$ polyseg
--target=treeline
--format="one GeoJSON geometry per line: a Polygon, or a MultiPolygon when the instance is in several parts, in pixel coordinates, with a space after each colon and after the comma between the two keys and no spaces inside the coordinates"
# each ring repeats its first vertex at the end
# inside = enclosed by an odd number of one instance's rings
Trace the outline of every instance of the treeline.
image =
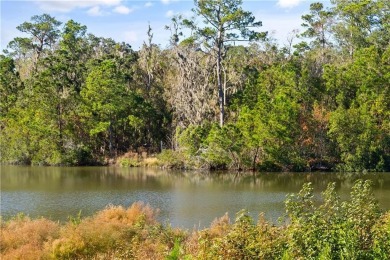
{"type": "Polygon", "coordinates": [[[319,205],[314,199],[313,189],[310,183],[304,185],[300,193],[290,195],[285,202],[286,212],[285,221],[276,226],[268,221],[261,214],[257,223],[245,210],[238,212],[234,221],[230,221],[227,214],[213,222],[209,228],[189,231],[172,227],[168,224],[162,224],[156,221],[156,211],[140,203],[135,203],[128,208],[110,206],[91,217],[83,218],[79,216],[69,218],[68,223],[61,223],[42,218],[33,220],[21,214],[8,221],[1,220],[0,255],[2,259],[152,259],[390,259],[390,212],[381,211],[373,195],[369,182],[360,180],[355,183],[348,201],[341,202],[336,191],[336,183],[330,183],[322,195],[322,200],[319,205]]]}
{"type": "Polygon", "coordinates": [[[161,152],[160,160],[173,167],[246,169],[274,171],[336,170],[357,171],[363,170],[390,171],[390,1],[384,0],[350,1],[332,0],[332,8],[326,8],[320,3],[312,3],[307,15],[302,16],[302,33],[295,31],[289,36],[287,45],[281,46],[265,32],[258,32],[261,25],[250,12],[243,11],[240,0],[217,1],[216,0],[195,1],[194,14],[205,19],[205,24],[175,16],[167,28],[172,37],[168,47],[162,48],[153,42],[153,32],[151,28],[147,31],[147,39],[139,51],[134,51],[128,44],[88,34],[86,27],[72,20],[63,25],[49,14],[38,15],[17,27],[26,37],[18,37],[10,42],[0,59],[0,78],[1,100],[0,120],[1,136],[1,161],[9,163],[60,165],[80,165],[102,163],[108,158],[114,158],[130,151],[147,150],[151,153],[161,152]],[[182,35],[189,27],[191,35],[182,35]],[[236,45],[242,41],[248,41],[247,45],[236,45]]]}

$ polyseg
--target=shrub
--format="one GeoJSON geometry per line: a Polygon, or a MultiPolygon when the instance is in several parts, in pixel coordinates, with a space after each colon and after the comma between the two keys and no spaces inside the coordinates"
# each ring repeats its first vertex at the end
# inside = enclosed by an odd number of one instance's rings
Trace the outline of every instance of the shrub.
{"type": "Polygon", "coordinates": [[[23,216],[19,216],[9,221],[1,223],[1,233],[0,237],[1,259],[38,259],[42,258],[46,255],[45,246],[50,243],[59,236],[59,231],[60,227],[58,223],[43,218],[32,220],[30,218],[23,216]]]}
{"type": "Polygon", "coordinates": [[[157,158],[153,157],[151,157],[143,159],[140,163],[141,166],[148,167],[155,167],[159,165],[159,160],[157,158]]]}
{"type": "Polygon", "coordinates": [[[205,141],[205,148],[202,153],[202,157],[208,162],[211,168],[230,168],[241,169],[243,165],[243,159],[242,153],[244,145],[242,139],[242,135],[239,129],[235,125],[231,124],[228,124],[220,128],[218,125],[213,125],[205,141]]]}
{"type": "Polygon", "coordinates": [[[137,159],[133,158],[119,158],[117,162],[117,164],[121,167],[136,167],[140,166],[140,162],[137,159]]]}
{"type": "Polygon", "coordinates": [[[390,259],[390,212],[388,212],[382,216],[373,227],[372,229],[373,243],[372,245],[373,249],[373,254],[375,259],[390,259]]]}
{"type": "Polygon", "coordinates": [[[177,169],[181,169],[185,167],[185,162],[183,156],[180,152],[171,150],[163,150],[157,157],[159,161],[160,166],[164,168],[166,168],[173,169],[171,168],[177,169]]]}
{"type": "Polygon", "coordinates": [[[323,193],[323,204],[317,207],[314,206],[313,189],[310,183],[304,185],[302,190],[296,195],[290,195],[286,201],[286,210],[290,223],[287,228],[288,244],[288,250],[286,254],[293,258],[328,258],[335,259],[342,258],[346,259],[367,258],[372,258],[372,245],[373,241],[372,232],[373,225],[378,221],[380,214],[378,204],[373,195],[370,182],[358,180],[354,185],[351,192],[351,200],[341,203],[335,191],[335,184],[331,183],[323,193]]]}
{"type": "Polygon", "coordinates": [[[200,231],[194,232],[186,243],[186,251],[195,259],[280,259],[285,249],[286,245],[285,238],[283,234],[284,227],[277,227],[267,222],[261,214],[257,225],[244,209],[238,212],[234,223],[231,224],[227,214],[221,218],[214,221],[210,228],[200,231]]]}
{"type": "Polygon", "coordinates": [[[225,236],[220,239],[216,239],[212,247],[212,252],[218,255],[222,256],[226,259],[251,259],[257,256],[258,254],[257,248],[254,245],[255,239],[257,235],[256,228],[252,218],[249,216],[245,210],[243,210],[237,213],[235,221],[225,236]]]}
{"type": "Polygon", "coordinates": [[[126,244],[133,239],[135,235],[147,225],[154,225],[156,222],[155,218],[156,212],[148,206],[146,206],[141,203],[135,203],[127,209],[120,206],[116,207],[110,206],[104,210],[99,212],[94,216],[83,220],[76,226],[72,221],[61,229],[61,237],[53,242],[52,251],[53,257],[58,259],[69,258],[91,257],[97,254],[101,254],[109,252],[114,253],[123,253],[121,245],[126,244]]]}
{"type": "Polygon", "coordinates": [[[180,148],[185,155],[189,157],[199,155],[200,150],[204,145],[204,143],[209,133],[211,128],[211,124],[208,124],[204,125],[191,125],[189,126],[183,131],[178,135],[178,140],[180,148]]]}
{"type": "Polygon", "coordinates": [[[336,185],[331,182],[322,194],[323,202],[318,204],[314,199],[313,187],[310,183],[305,184],[299,193],[288,196],[286,203],[286,223],[276,226],[266,221],[261,214],[257,224],[245,210],[239,212],[232,224],[227,214],[213,222],[210,227],[202,230],[195,230],[189,234],[185,231],[161,224],[156,221],[157,211],[141,203],[135,203],[128,208],[110,206],[88,218],[71,218],[69,222],[63,225],[49,220],[41,219],[32,220],[26,217],[19,216],[7,222],[1,222],[0,259],[181,259],[390,259],[390,212],[382,214],[373,195],[370,182],[358,180],[352,188],[350,201],[341,202],[336,192],[336,185]]]}

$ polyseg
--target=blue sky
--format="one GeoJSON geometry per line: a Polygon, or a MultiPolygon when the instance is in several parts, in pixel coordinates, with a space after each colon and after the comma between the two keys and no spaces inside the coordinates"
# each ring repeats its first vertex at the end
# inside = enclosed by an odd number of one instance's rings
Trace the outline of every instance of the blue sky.
{"type": "MultiPolygon", "coordinates": [[[[194,4],[192,0],[94,0],[51,0],[47,1],[37,0],[22,1],[18,0],[1,0],[1,18],[1,49],[2,51],[15,36],[27,36],[15,28],[22,23],[30,20],[31,16],[47,13],[64,23],[70,19],[87,26],[88,32],[97,36],[110,37],[117,41],[123,41],[130,44],[137,51],[147,38],[145,34],[150,23],[154,34],[154,42],[161,45],[161,47],[167,47],[170,33],[164,29],[165,25],[169,25],[173,15],[182,14],[188,17],[192,15],[191,10],[194,4]]],[[[307,0],[243,0],[244,9],[253,13],[257,20],[264,22],[261,31],[267,31],[273,35],[282,46],[286,42],[293,29],[300,29],[301,16],[308,13],[309,7],[313,1],[307,0]]],[[[327,4],[329,0],[322,0],[327,4]]]]}

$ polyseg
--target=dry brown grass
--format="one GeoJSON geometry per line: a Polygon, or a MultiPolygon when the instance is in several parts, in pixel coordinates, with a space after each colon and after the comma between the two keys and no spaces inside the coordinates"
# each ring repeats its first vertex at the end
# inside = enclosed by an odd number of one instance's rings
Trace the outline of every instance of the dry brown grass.
{"type": "Polygon", "coordinates": [[[60,227],[59,223],[44,219],[40,219],[32,220],[27,217],[20,217],[1,224],[1,237],[0,241],[1,253],[1,259],[40,259],[45,257],[46,253],[44,248],[59,236],[60,227]]]}
{"type": "Polygon", "coordinates": [[[208,230],[209,234],[213,237],[217,237],[225,235],[228,232],[231,225],[229,215],[228,217],[228,213],[225,213],[225,215],[219,218],[216,218],[211,224],[209,229],[208,230]]]}
{"type": "MultiPolygon", "coordinates": [[[[266,220],[262,214],[256,224],[250,216],[240,213],[232,224],[227,214],[213,221],[210,227],[202,230],[195,230],[189,233],[180,229],[174,229],[167,225],[162,225],[155,220],[157,212],[147,205],[140,203],[135,203],[129,208],[110,206],[91,217],[83,219],[74,219],[63,225],[49,220],[41,219],[32,220],[26,217],[19,217],[6,222],[1,222],[1,252],[0,259],[97,259],[243,259],[279,259],[290,255],[289,251],[291,246],[296,246],[296,242],[291,234],[288,225],[276,226],[266,220]]],[[[372,228],[372,250],[369,255],[374,259],[390,259],[390,211],[382,215],[372,228]]],[[[347,243],[355,243],[354,240],[347,243]]]]}
{"type": "Polygon", "coordinates": [[[147,157],[142,160],[140,164],[142,165],[140,166],[149,167],[158,167],[159,165],[159,160],[155,157],[147,157]]]}
{"type": "Polygon", "coordinates": [[[223,237],[228,232],[231,226],[230,219],[227,213],[223,217],[217,218],[211,223],[210,227],[200,231],[195,230],[188,236],[184,243],[184,250],[186,254],[190,255],[196,259],[204,259],[208,257],[209,249],[212,244],[214,240],[223,237]]]}
{"type": "Polygon", "coordinates": [[[148,232],[145,228],[156,224],[156,218],[157,211],[153,209],[148,205],[137,202],[127,209],[121,206],[110,206],[96,214],[95,216],[83,219],[79,224],[69,223],[61,228],[60,237],[52,243],[51,253],[54,258],[71,258],[96,257],[104,255],[111,254],[127,258],[133,256],[135,251],[133,247],[137,245],[137,240],[144,240],[148,232]]]}
{"type": "Polygon", "coordinates": [[[125,209],[124,207],[120,206],[109,206],[105,209],[97,213],[94,217],[89,219],[93,224],[99,225],[109,223],[114,226],[116,225],[121,226],[131,226],[140,221],[150,225],[157,223],[155,218],[159,211],[152,209],[149,205],[145,205],[141,202],[137,202],[132,204],[129,208],[125,209]]]}

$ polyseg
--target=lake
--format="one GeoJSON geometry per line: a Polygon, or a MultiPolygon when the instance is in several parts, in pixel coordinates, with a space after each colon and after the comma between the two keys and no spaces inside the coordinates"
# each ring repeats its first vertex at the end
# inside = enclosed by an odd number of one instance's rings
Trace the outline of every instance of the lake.
{"type": "Polygon", "coordinates": [[[109,205],[121,205],[127,207],[138,200],[149,204],[154,208],[160,209],[159,219],[164,223],[169,222],[172,226],[190,229],[207,227],[217,217],[222,217],[227,211],[232,220],[240,209],[247,209],[253,217],[257,218],[259,212],[264,212],[267,219],[276,223],[278,218],[284,214],[284,201],[287,194],[298,192],[304,183],[312,181],[317,198],[330,182],[336,182],[337,190],[342,199],[348,199],[351,187],[358,178],[372,180],[375,194],[380,203],[381,209],[390,210],[390,173],[360,174],[332,173],[239,173],[208,173],[173,171],[167,171],[156,169],[105,167],[40,167],[18,166],[0,166],[1,180],[1,216],[6,219],[22,212],[34,218],[41,216],[55,220],[65,221],[71,216],[76,216],[81,210],[81,216],[89,216],[109,205]]]}

